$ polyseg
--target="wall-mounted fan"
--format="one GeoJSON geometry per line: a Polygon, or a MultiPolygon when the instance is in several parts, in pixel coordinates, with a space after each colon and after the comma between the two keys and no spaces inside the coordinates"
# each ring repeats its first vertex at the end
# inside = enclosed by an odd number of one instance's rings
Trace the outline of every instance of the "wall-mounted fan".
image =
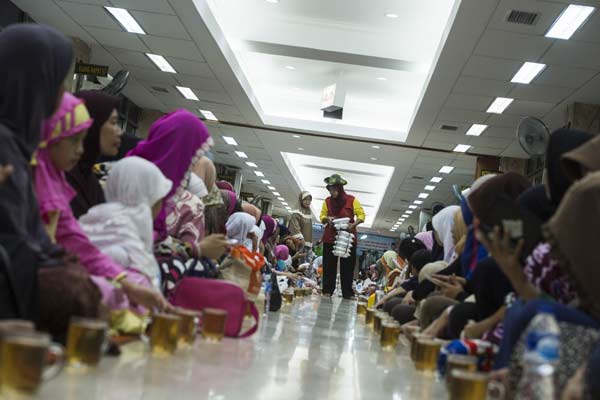
{"type": "Polygon", "coordinates": [[[522,119],[517,128],[516,134],[518,142],[523,150],[532,157],[538,157],[543,156],[546,152],[550,134],[548,127],[540,119],[533,117],[527,117],[522,119]]]}
{"type": "Polygon", "coordinates": [[[110,95],[117,96],[123,91],[127,84],[130,72],[125,70],[119,70],[113,78],[102,90],[104,92],[110,95]]]}

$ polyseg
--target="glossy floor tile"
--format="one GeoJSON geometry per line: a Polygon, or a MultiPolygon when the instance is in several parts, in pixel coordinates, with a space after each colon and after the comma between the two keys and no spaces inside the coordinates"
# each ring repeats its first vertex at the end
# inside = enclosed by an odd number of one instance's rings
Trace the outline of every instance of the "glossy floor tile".
{"type": "Polygon", "coordinates": [[[175,357],[161,358],[148,355],[142,342],[126,345],[120,358],[104,358],[99,367],[90,371],[65,369],[60,376],[44,385],[37,397],[44,399],[108,399],[115,400],[156,399],[193,400],[204,399],[217,400],[240,399],[283,400],[350,399],[446,399],[445,389],[438,378],[417,373],[409,359],[406,344],[400,344],[396,351],[380,351],[377,338],[355,313],[356,302],[334,299],[313,298],[296,299],[292,305],[284,305],[281,311],[262,319],[260,329],[252,339],[239,340],[227,339],[220,343],[211,344],[199,339],[192,349],[179,349],[175,357]]]}

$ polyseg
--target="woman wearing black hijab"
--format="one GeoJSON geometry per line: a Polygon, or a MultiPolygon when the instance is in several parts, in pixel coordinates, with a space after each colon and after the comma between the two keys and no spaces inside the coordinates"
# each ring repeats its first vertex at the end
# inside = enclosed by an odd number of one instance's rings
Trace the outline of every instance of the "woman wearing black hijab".
{"type": "Polygon", "coordinates": [[[91,207],[105,202],[103,191],[93,171],[93,167],[98,161],[101,156],[114,156],[118,153],[122,134],[118,121],[117,107],[120,101],[119,97],[112,96],[99,91],[81,91],[74,95],[84,100],[91,117],[94,121],[84,141],[84,153],[79,162],[72,170],[67,173],[67,178],[70,185],[76,190],[77,194],[70,204],[76,219],[86,213],[91,207]]]}
{"type": "Polygon", "coordinates": [[[55,112],[64,91],[63,83],[69,70],[73,56],[72,46],[69,40],[55,29],[40,25],[21,24],[9,26],[0,33],[0,165],[13,165],[12,173],[0,187],[0,318],[32,318],[36,315],[37,269],[44,256],[55,250],[47,234],[39,215],[38,204],[33,189],[30,162],[41,138],[41,128],[43,120],[55,112]]]}

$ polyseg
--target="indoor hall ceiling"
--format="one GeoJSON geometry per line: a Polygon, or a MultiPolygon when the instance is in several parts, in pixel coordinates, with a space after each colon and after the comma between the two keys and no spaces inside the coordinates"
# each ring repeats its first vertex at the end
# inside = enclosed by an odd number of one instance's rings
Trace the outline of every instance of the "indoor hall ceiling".
{"type": "MultiPolygon", "coordinates": [[[[454,21],[406,139],[408,145],[450,150],[457,144],[473,145],[469,151],[479,154],[524,156],[515,140],[514,131],[521,118],[526,115],[540,116],[553,129],[564,123],[566,106],[574,100],[600,104],[600,14],[597,9],[569,41],[545,38],[544,34],[569,2],[560,0],[462,0],[454,21]],[[528,85],[510,83],[511,79],[524,61],[545,63],[547,68],[528,85]],[[511,9],[538,13],[537,22],[532,26],[509,23],[504,20],[511,9]],[[486,110],[494,98],[499,96],[515,98],[514,102],[501,114],[489,114],[486,110]],[[485,124],[489,127],[478,137],[464,135],[473,123],[485,124]],[[442,125],[456,127],[455,132],[441,129],[442,125]]],[[[167,112],[183,106],[198,114],[200,109],[212,111],[220,120],[262,126],[267,125],[254,105],[256,100],[245,78],[237,76],[240,65],[228,62],[234,54],[226,40],[212,35],[216,21],[202,18],[196,4],[189,0],[12,0],[15,4],[39,21],[56,27],[71,36],[78,37],[92,45],[92,62],[109,65],[111,74],[123,68],[133,72],[125,94],[141,107],[167,112]],[[125,7],[144,29],[146,35],[125,32],[102,6],[125,7]],[[172,74],[159,70],[143,53],[162,54],[178,73],[172,74]],[[194,101],[184,99],[174,86],[190,87],[200,100],[194,101]]],[[[304,135],[299,128],[300,139],[288,133],[208,123],[217,144],[215,150],[217,161],[241,167],[247,184],[246,189],[274,199],[281,197],[294,209],[299,188],[280,153],[289,152],[390,166],[395,170],[381,203],[373,228],[387,231],[418,197],[433,176],[444,177],[442,181],[407,219],[401,227],[417,224],[419,207],[429,208],[435,202],[451,203],[451,184],[467,185],[473,177],[475,157],[459,153],[442,153],[391,146],[381,142],[376,149],[372,144],[304,135]],[[281,195],[275,197],[254,173],[255,168],[261,170],[281,195]],[[437,173],[442,165],[455,166],[451,174],[444,175],[437,173]],[[235,137],[239,146],[228,146],[221,136],[235,137]],[[246,152],[249,158],[245,160],[236,156],[234,150],[246,152]],[[245,161],[257,163],[257,168],[246,166],[245,161]]],[[[347,51],[360,68],[373,68],[367,58],[399,58],[392,51],[404,49],[388,35],[369,54],[368,47],[317,49],[307,54],[309,64],[314,54],[334,56],[347,51]]],[[[268,4],[275,15],[283,10],[290,14],[288,19],[314,18],[314,1],[281,0],[279,4],[268,4]]],[[[349,11],[330,8],[324,18],[339,17],[341,25],[361,25],[361,20],[349,11]]],[[[381,18],[383,30],[395,21],[382,16],[385,11],[375,9],[376,13],[367,16],[366,24],[373,24],[374,18],[381,18]]],[[[384,95],[393,95],[393,84],[375,80],[374,85],[384,95]]],[[[261,35],[248,37],[249,45],[267,41],[263,35],[277,36],[277,32],[267,29],[261,35]]],[[[311,46],[311,43],[287,43],[293,47],[311,46]]],[[[284,213],[281,203],[275,200],[276,212],[284,213]]],[[[597,1],[579,1],[576,3],[599,6],[597,1]]],[[[278,74],[281,84],[293,85],[292,79],[288,82],[278,74]]],[[[373,109],[378,109],[376,98],[373,109]]]]}

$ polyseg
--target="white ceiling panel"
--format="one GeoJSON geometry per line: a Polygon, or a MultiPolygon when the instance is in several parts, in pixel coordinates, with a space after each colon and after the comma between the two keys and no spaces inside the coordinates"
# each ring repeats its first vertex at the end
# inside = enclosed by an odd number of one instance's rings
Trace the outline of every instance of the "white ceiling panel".
{"type": "Polygon", "coordinates": [[[89,26],[100,27],[106,29],[122,31],[122,29],[118,23],[109,14],[102,6],[76,3],[64,1],[56,3],[74,20],[79,24],[89,26]]]}
{"type": "Polygon", "coordinates": [[[513,85],[509,81],[503,80],[499,80],[485,79],[463,76],[456,83],[453,90],[454,93],[488,96],[493,98],[507,95],[513,85]]]}
{"type": "Polygon", "coordinates": [[[540,36],[533,36],[512,32],[488,29],[481,39],[474,53],[479,55],[525,61],[530,61],[539,59],[553,42],[553,40],[540,36]]]}
{"type": "Polygon", "coordinates": [[[489,138],[502,138],[514,140],[515,136],[515,129],[498,126],[489,126],[482,135],[489,138]]]}
{"type": "MultiPolygon", "coordinates": [[[[529,85],[516,85],[510,93],[509,97],[521,100],[533,101],[551,103],[557,103],[568,97],[574,90],[570,88],[535,85],[531,84],[529,85]]],[[[507,110],[511,108],[512,104],[507,110]]]]}
{"type": "Polygon", "coordinates": [[[515,100],[505,112],[508,114],[512,114],[526,116],[531,116],[542,117],[552,110],[556,104],[550,103],[519,100],[515,100]]]}
{"type": "Polygon", "coordinates": [[[166,57],[169,62],[178,73],[192,75],[201,77],[206,78],[215,78],[210,66],[206,63],[171,57],[166,57]]]}
{"type": "MultiPolygon", "coordinates": [[[[477,147],[478,150],[481,147],[496,149],[500,149],[504,150],[511,144],[515,137],[506,138],[502,138],[489,136],[485,136],[486,132],[482,136],[476,137],[471,137],[469,143],[470,144],[477,147]]],[[[473,151],[478,151],[477,149],[473,151]]]]}
{"type": "Polygon", "coordinates": [[[463,70],[463,76],[474,77],[509,82],[514,75],[523,63],[520,61],[494,57],[489,57],[474,55],[469,58],[469,59],[463,70]]]}
{"type": "Polygon", "coordinates": [[[445,106],[451,108],[460,108],[472,110],[477,111],[485,111],[493,100],[493,98],[485,96],[475,96],[459,94],[451,94],[448,98],[446,102],[445,106]]]}
{"type": "MultiPolygon", "coordinates": [[[[88,4],[103,5],[111,5],[109,1],[107,0],[77,0],[78,3],[88,4]]],[[[33,0],[36,1],[40,1],[38,0],[33,0]]]]}
{"type": "Polygon", "coordinates": [[[548,64],[567,65],[591,68],[595,70],[600,70],[600,44],[558,40],[556,41],[540,61],[548,64]]]}
{"type": "Polygon", "coordinates": [[[137,77],[141,81],[145,81],[149,83],[156,84],[160,84],[157,86],[165,86],[163,85],[173,86],[177,84],[175,78],[175,74],[165,72],[155,69],[144,69],[129,65],[124,65],[124,67],[137,77]]]}
{"type": "Polygon", "coordinates": [[[168,0],[110,0],[116,6],[124,8],[131,10],[135,10],[153,12],[163,14],[174,14],[173,10],[168,3],[168,0]]]}
{"type": "Polygon", "coordinates": [[[157,68],[155,66],[144,53],[109,47],[109,46],[104,47],[117,59],[123,64],[125,64],[139,68],[150,70],[157,68]]]}
{"type": "Polygon", "coordinates": [[[554,65],[549,65],[534,81],[535,84],[574,88],[578,88],[583,85],[599,72],[598,70],[565,67],[554,65]]]}
{"type": "Polygon", "coordinates": [[[446,121],[454,121],[476,123],[483,123],[487,119],[489,115],[484,112],[479,112],[467,110],[452,108],[445,107],[438,115],[438,119],[446,121]]]}
{"type": "Polygon", "coordinates": [[[506,114],[491,114],[485,123],[492,127],[507,128],[512,129],[516,129],[517,126],[522,119],[521,116],[506,114]]]}
{"type": "Polygon", "coordinates": [[[147,35],[143,35],[142,39],[147,45],[152,52],[165,56],[170,56],[195,61],[203,62],[204,60],[194,42],[161,37],[147,35]]]}
{"type": "Polygon", "coordinates": [[[178,17],[175,16],[137,11],[132,11],[131,14],[135,18],[145,31],[149,35],[159,36],[178,39],[189,40],[190,38],[178,17]]]}
{"type": "Polygon", "coordinates": [[[148,52],[148,48],[140,39],[138,35],[122,31],[116,31],[91,27],[85,27],[86,31],[96,39],[100,44],[112,47],[141,52],[148,52]]]}
{"type": "Polygon", "coordinates": [[[508,30],[520,33],[532,35],[544,35],[545,33],[565,7],[561,4],[555,2],[549,1],[519,0],[502,0],[496,10],[489,25],[489,29],[508,30]],[[538,14],[536,21],[533,25],[520,24],[507,22],[506,19],[511,10],[523,11],[538,14]]]}
{"type": "Polygon", "coordinates": [[[201,89],[205,91],[211,91],[224,93],[224,89],[220,82],[214,79],[188,75],[178,74],[174,76],[180,84],[182,86],[197,88],[201,89]]]}

